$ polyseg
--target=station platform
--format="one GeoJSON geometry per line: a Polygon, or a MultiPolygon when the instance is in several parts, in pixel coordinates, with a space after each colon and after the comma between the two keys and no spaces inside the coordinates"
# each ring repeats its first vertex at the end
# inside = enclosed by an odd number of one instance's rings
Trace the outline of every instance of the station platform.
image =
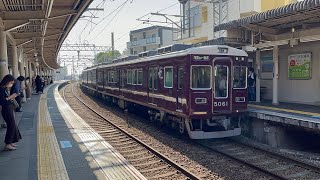
{"type": "Polygon", "coordinates": [[[292,103],[282,103],[282,102],[278,105],[273,105],[271,101],[265,101],[260,103],[250,103],[248,106],[249,111],[248,112],[249,116],[252,117],[264,120],[282,123],[300,127],[314,130],[319,131],[320,129],[320,106],[308,105],[292,103]]]}
{"type": "MultiPolygon", "coordinates": [[[[58,83],[47,87],[43,95],[33,95],[31,100],[23,104],[23,112],[15,114],[22,135],[22,139],[18,144],[18,149],[13,151],[0,151],[0,180],[10,180],[14,179],[19,180],[52,179],[56,180],[81,179],[91,180],[96,179],[110,179],[114,180],[121,179],[147,179],[139,172],[107,142],[99,135],[65,103],[58,91],[58,83]]],[[[1,149],[4,145],[4,138],[6,129],[0,129],[1,149]]]]}

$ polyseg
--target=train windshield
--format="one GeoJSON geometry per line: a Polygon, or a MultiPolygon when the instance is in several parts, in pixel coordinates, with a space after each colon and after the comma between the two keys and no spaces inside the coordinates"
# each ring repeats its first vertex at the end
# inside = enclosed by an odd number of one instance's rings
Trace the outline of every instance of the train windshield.
{"type": "Polygon", "coordinates": [[[210,89],[211,87],[211,66],[192,66],[192,89],[210,89]]]}
{"type": "Polygon", "coordinates": [[[229,67],[224,65],[216,65],[215,68],[215,98],[227,98],[228,96],[228,89],[229,71],[229,67]]]}
{"type": "Polygon", "coordinates": [[[247,72],[247,67],[243,66],[235,66],[234,69],[234,75],[233,84],[233,88],[238,89],[243,89],[247,88],[247,76],[246,78],[247,72]]]}

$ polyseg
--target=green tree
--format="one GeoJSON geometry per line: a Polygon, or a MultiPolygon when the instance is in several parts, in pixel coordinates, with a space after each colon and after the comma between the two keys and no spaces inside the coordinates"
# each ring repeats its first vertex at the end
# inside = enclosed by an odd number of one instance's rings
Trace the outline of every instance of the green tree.
{"type": "MultiPolygon", "coordinates": [[[[112,55],[112,51],[110,50],[106,52],[101,52],[97,54],[95,60],[95,64],[101,63],[104,62],[111,62],[113,60],[112,55]]],[[[117,58],[121,56],[121,53],[117,50],[115,50],[114,53],[114,58],[117,58]]]]}

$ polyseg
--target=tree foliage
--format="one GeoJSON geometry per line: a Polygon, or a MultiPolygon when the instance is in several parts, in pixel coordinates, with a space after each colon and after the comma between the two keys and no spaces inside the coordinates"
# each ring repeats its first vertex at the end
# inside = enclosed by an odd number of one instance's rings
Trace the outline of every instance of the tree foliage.
{"type": "MultiPolygon", "coordinates": [[[[113,60],[112,55],[112,51],[110,50],[106,52],[101,52],[97,54],[95,60],[95,64],[101,63],[104,62],[109,62],[113,60]]],[[[114,50],[114,58],[117,58],[121,56],[121,54],[118,50],[114,50]]]]}

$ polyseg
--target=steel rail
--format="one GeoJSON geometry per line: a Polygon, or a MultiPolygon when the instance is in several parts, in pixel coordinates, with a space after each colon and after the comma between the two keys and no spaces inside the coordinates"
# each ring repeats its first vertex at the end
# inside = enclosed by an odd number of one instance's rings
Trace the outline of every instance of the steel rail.
{"type": "Polygon", "coordinates": [[[320,174],[320,167],[315,165],[310,164],[312,163],[305,162],[301,160],[289,157],[289,156],[280,153],[269,151],[271,150],[264,149],[260,147],[252,145],[246,144],[233,140],[230,140],[233,142],[239,144],[243,146],[247,146],[252,148],[258,151],[262,151],[267,154],[269,154],[274,158],[283,159],[287,161],[290,161],[296,164],[296,166],[299,166],[303,168],[308,169],[312,171],[320,174]]]}
{"type": "MultiPolygon", "coordinates": [[[[108,122],[109,123],[117,129],[136,142],[141,145],[148,150],[157,156],[162,159],[167,163],[179,171],[190,179],[196,180],[200,180],[201,178],[197,176],[183,167],[176,163],[172,160],[161,153],[155,149],[151,147],[138,138],[136,137],[135,137],[125,130],[120,127],[114,123],[110,121],[103,115],[90,106],[86,103],[79,97],[74,93],[74,86],[78,83],[73,83],[72,86],[72,92],[73,94],[76,98],[79,101],[89,109],[101,118],[108,122]]],[[[63,90],[63,95],[65,99],[65,96],[64,92],[67,86],[71,85],[72,84],[67,84],[63,90]]]]}
{"type": "Polygon", "coordinates": [[[210,151],[213,151],[217,153],[221,154],[238,162],[242,164],[244,164],[254,169],[264,173],[272,177],[282,180],[288,180],[288,179],[284,177],[272,172],[255,165],[245,161],[246,160],[242,160],[242,159],[225,152],[223,150],[219,150],[205,145],[201,143],[198,143],[196,144],[210,151]]]}

